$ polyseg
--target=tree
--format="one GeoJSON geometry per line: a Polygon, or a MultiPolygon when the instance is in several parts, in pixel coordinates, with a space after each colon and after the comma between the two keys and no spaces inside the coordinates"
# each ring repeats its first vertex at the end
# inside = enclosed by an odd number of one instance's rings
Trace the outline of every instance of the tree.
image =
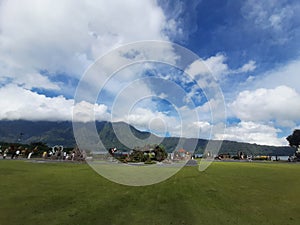
{"type": "Polygon", "coordinates": [[[168,155],[166,151],[165,152],[165,148],[161,145],[157,145],[154,149],[153,151],[155,154],[155,160],[160,162],[167,158],[168,155]]]}
{"type": "Polygon", "coordinates": [[[298,129],[294,130],[293,134],[288,136],[286,139],[288,140],[290,146],[293,147],[297,148],[298,150],[297,152],[296,150],[295,157],[294,161],[295,160],[300,161],[300,148],[299,150],[300,144],[300,130],[296,130],[298,129]]]}
{"type": "Polygon", "coordinates": [[[294,130],[293,134],[288,136],[287,138],[286,138],[289,143],[290,146],[292,147],[299,148],[300,144],[300,130],[296,130],[298,129],[294,130]]]}
{"type": "Polygon", "coordinates": [[[29,148],[35,151],[35,153],[39,152],[41,154],[45,151],[47,152],[50,148],[48,147],[46,143],[42,142],[31,142],[29,148]]]}
{"type": "Polygon", "coordinates": [[[140,147],[136,147],[129,156],[129,161],[136,162],[151,162],[152,160],[161,162],[162,161],[167,158],[168,155],[165,149],[162,145],[150,145],[148,144],[141,148],[140,147]]]}

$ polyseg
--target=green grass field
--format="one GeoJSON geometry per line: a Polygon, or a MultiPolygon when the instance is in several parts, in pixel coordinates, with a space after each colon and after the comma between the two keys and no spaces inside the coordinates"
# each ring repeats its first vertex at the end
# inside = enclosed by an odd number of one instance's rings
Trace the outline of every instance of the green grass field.
{"type": "Polygon", "coordinates": [[[95,225],[100,224],[107,225],[120,224],[159,225],[180,224],[199,225],[246,224],[279,225],[300,224],[300,164],[276,163],[240,163],[218,162],[214,163],[204,172],[199,172],[197,167],[186,167],[174,176],[163,182],[155,185],[140,187],[133,187],[116,184],[101,177],[86,164],[56,163],[35,163],[20,161],[0,160],[0,225],[54,224],[59,225],[95,225]]]}

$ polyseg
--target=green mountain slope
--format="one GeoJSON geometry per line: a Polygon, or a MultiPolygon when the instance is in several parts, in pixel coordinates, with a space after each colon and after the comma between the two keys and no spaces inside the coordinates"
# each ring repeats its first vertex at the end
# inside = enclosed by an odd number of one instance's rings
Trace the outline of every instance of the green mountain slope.
{"type": "MultiPolygon", "coordinates": [[[[57,145],[63,145],[66,147],[73,147],[76,143],[73,131],[72,122],[68,121],[57,122],[41,121],[27,121],[19,120],[17,121],[0,121],[0,142],[20,143],[43,142],[50,146],[57,145]]],[[[137,147],[138,143],[135,139],[146,140],[150,137],[151,133],[140,131],[131,126],[123,122],[113,123],[103,121],[101,122],[96,122],[96,127],[102,142],[106,148],[116,147],[123,150],[128,150],[133,147],[137,147]],[[130,146],[126,147],[129,142],[130,146]]],[[[223,141],[220,153],[229,153],[233,155],[237,154],[238,150],[247,154],[258,155],[292,155],[296,150],[287,146],[278,147],[272,146],[265,146],[253,144],[230,141],[223,141]]],[[[195,150],[196,153],[203,153],[208,141],[201,139],[188,139],[184,138],[180,139],[175,137],[169,137],[163,139],[162,143],[168,152],[172,152],[176,146],[179,148],[183,147],[187,150],[195,150]]],[[[147,144],[156,144],[160,139],[156,136],[152,134],[151,141],[147,144]]],[[[212,141],[216,143],[220,141],[212,141]]]]}

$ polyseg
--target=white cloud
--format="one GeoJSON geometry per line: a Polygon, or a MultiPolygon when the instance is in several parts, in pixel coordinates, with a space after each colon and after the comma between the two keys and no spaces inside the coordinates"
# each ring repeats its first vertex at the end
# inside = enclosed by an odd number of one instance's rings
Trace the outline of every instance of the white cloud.
{"type": "Polygon", "coordinates": [[[295,123],[300,121],[299,113],[300,109],[300,94],[293,89],[287,86],[279,86],[273,89],[260,88],[253,91],[243,91],[239,94],[234,102],[229,105],[229,108],[233,113],[235,115],[242,120],[249,121],[268,121],[275,120],[279,125],[286,126],[291,126],[295,125],[295,123]]]}
{"type": "Polygon", "coordinates": [[[277,0],[269,0],[265,1],[253,0],[249,0],[245,2],[243,9],[243,13],[246,18],[254,22],[254,24],[262,28],[263,29],[270,29],[279,30],[283,29],[284,24],[288,22],[291,17],[292,17],[294,12],[292,6],[284,4],[284,3],[277,0]]]}
{"type": "MultiPolygon", "coordinates": [[[[15,85],[7,85],[0,89],[1,108],[0,115],[0,119],[11,120],[17,120],[21,119],[28,120],[72,120],[73,113],[74,100],[64,98],[63,96],[51,97],[47,97],[15,85]]],[[[84,102],[81,102],[75,105],[77,110],[75,113],[80,113],[76,118],[81,121],[88,121],[92,119],[89,115],[89,111],[92,107],[95,118],[99,120],[107,120],[108,118],[107,107],[104,105],[92,104],[84,102]]]]}
{"type": "Polygon", "coordinates": [[[205,59],[201,59],[194,62],[189,66],[185,72],[189,74],[192,78],[200,82],[202,82],[204,87],[208,86],[208,83],[212,83],[207,79],[203,80],[203,76],[206,75],[211,75],[210,79],[214,78],[220,81],[227,78],[227,75],[252,72],[256,69],[256,62],[253,60],[251,60],[247,63],[236,69],[231,69],[227,63],[226,64],[227,58],[225,55],[221,53],[217,53],[216,55],[205,59]]]}
{"type": "Polygon", "coordinates": [[[255,70],[256,68],[256,62],[252,60],[249,61],[249,62],[245,64],[240,68],[235,71],[237,73],[242,73],[251,72],[255,70]]]}
{"type": "Polygon", "coordinates": [[[20,119],[37,120],[65,120],[71,118],[71,109],[73,102],[72,100],[68,100],[61,96],[55,97],[53,98],[47,97],[14,85],[8,85],[1,88],[0,91],[1,106],[0,119],[16,120],[20,119]]]}
{"type": "MultiPolygon", "coordinates": [[[[151,85],[142,79],[145,78],[145,72],[150,70],[156,66],[155,62],[164,62],[166,61],[171,64],[174,64],[177,57],[173,50],[173,46],[168,42],[150,41],[148,42],[138,42],[131,45],[126,45],[116,51],[113,51],[106,55],[94,64],[85,74],[81,81],[83,83],[89,86],[83,88],[89,91],[88,92],[84,90],[83,95],[87,97],[87,93],[92,96],[97,96],[100,90],[106,89],[104,90],[112,95],[120,97],[124,96],[119,94],[128,86],[139,82],[139,84],[133,92],[134,97],[138,94],[152,94],[151,85]],[[149,62],[143,62],[148,60],[155,61],[151,63],[149,62]]],[[[131,97],[125,96],[124,101],[125,104],[131,97]]]]}
{"type": "MultiPolygon", "coordinates": [[[[300,110],[300,84],[299,80],[300,60],[298,59],[286,63],[262,74],[259,74],[255,76],[250,76],[245,83],[241,86],[245,90],[239,92],[235,99],[227,106],[231,117],[237,117],[246,123],[251,122],[258,124],[268,124],[272,123],[272,126],[277,127],[282,127],[291,131],[299,126],[300,120],[299,112],[300,110]]],[[[286,144],[285,138],[278,138],[277,144],[278,143],[286,144]]],[[[233,136],[234,139],[238,141],[237,137],[233,136]]],[[[233,127],[230,129],[236,129],[239,127],[233,127]]],[[[277,137],[273,131],[273,137],[277,137]]],[[[270,143],[276,143],[275,141],[270,141],[270,143]]],[[[231,137],[227,135],[227,139],[231,137]]],[[[246,137],[241,137],[241,140],[246,137]]],[[[257,143],[261,143],[258,140],[257,143]]]]}
{"type": "Polygon", "coordinates": [[[184,106],[178,109],[178,113],[182,122],[182,130],[183,128],[182,136],[190,138],[195,138],[212,139],[216,138],[216,134],[219,134],[218,138],[221,138],[220,134],[224,132],[225,124],[225,112],[218,112],[224,108],[220,107],[220,102],[214,99],[209,102],[205,103],[204,105],[195,107],[196,108],[191,109],[186,106],[184,106]],[[211,112],[214,111],[214,113],[211,112]]]}
{"type": "MultiPolygon", "coordinates": [[[[65,88],[63,82],[54,82],[53,74],[62,73],[66,76],[72,76],[78,80],[87,67],[100,56],[123,44],[144,40],[168,40],[166,34],[170,35],[174,32],[178,32],[176,21],[167,21],[164,13],[156,1],[150,0],[143,1],[131,0],[125,2],[120,0],[108,1],[94,1],[90,0],[77,2],[66,0],[55,2],[48,0],[41,2],[37,0],[26,0],[22,1],[8,0],[2,2],[0,6],[0,80],[3,85],[0,90],[4,96],[9,95],[7,99],[11,99],[9,106],[5,99],[1,97],[0,104],[7,105],[7,109],[3,112],[1,118],[16,119],[20,118],[27,119],[71,119],[71,115],[68,109],[73,100],[68,100],[61,96],[49,98],[29,90],[34,88],[45,89],[57,91],[65,88]],[[19,99],[24,100],[28,105],[33,104],[30,110],[22,110],[28,108],[19,99]],[[47,76],[39,73],[46,70],[47,76]],[[9,88],[17,90],[9,92],[9,88]],[[67,108],[64,112],[63,104],[67,108]],[[23,92],[25,96],[19,97],[23,92]],[[51,113],[45,111],[46,107],[51,113]]],[[[137,49],[131,49],[127,47],[125,52],[116,51],[104,62],[105,66],[99,70],[88,79],[81,100],[91,101],[99,92],[99,83],[104,85],[116,66],[131,62],[130,57],[141,59],[167,59],[175,62],[176,58],[172,47],[165,44],[158,48],[154,48],[150,46],[141,46],[137,49]]],[[[120,91],[133,81],[139,78],[139,74],[143,70],[143,66],[134,66],[123,69],[121,73],[110,79],[106,87],[109,97],[118,95],[120,91]]],[[[142,82],[134,89],[128,89],[121,104],[126,105],[131,104],[130,100],[135,99],[137,93],[148,95],[153,94],[148,84],[142,82]]],[[[89,120],[91,116],[87,102],[77,106],[83,120],[89,120]]],[[[101,118],[108,118],[104,112],[108,109],[100,105],[98,109],[101,118]]]]}
{"type": "Polygon", "coordinates": [[[198,138],[204,138],[208,139],[211,138],[211,133],[213,128],[212,124],[206,121],[201,118],[196,118],[197,111],[185,108],[178,109],[179,116],[173,116],[169,115],[165,112],[154,111],[149,109],[143,108],[136,108],[126,115],[122,120],[132,125],[141,130],[151,131],[153,133],[158,135],[165,136],[167,133],[175,137],[198,138]]]}
{"type": "MultiPolygon", "coordinates": [[[[208,139],[213,137],[212,133],[214,128],[216,131],[220,126],[220,130],[217,132],[221,132],[222,127],[215,122],[212,125],[211,120],[211,114],[210,110],[206,105],[197,107],[193,109],[186,106],[179,108],[175,108],[176,113],[167,111],[165,112],[161,111],[157,111],[155,106],[153,107],[148,104],[145,107],[145,105],[134,107],[129,111],[125,112],[117,117],[113,117],[113,121],[124,121],[132,125],[141,130],[145,130],[150,131],[158,135],[164,136],[168,133],[172,136],[180,137],[195,138],[204,138],[208,139]]],[[[112,112],[113,114],[116,112],[112,112]]]]}
{"type": "Polygon", "coordinates": [[[243,142],[254,143],[262,145],[267,145],[278,146],[287,145],[287,142],[282,138],[278,138],[277,135],[280,131],[280,130],[273,127],[273,126],[255,122],[251,121],[241,121],[239,124],[230,126],[231,127],[227,127],[224,134],[217,135],[216,137],[222,139],[243,142]]]}
{"type": "Polygon", "coordinates": [[[300,64],[300,59],[296,59],[288,62],[285,64],[275,68],[262,74],[260,74],[249,82],[248,81],[247,86],[255,88],[274,88],[281,85],[285,85],[290,87],[293,88],[299,92],[300,92],[300,82],[299,78],[300,64]]]}
{"type": "Polygon", "coordinates": [[[214,56],[212,56],[206,59],[201,59],[194,62],[189,66],[185,72],[190,75],[193,79],[198,80],[204,75],[211,75],[215,77],[217,79],[221,78],[222,75],[227,74],[228,74],[229,69],[227,64],[225,63],[226,59],[227,59],[225,55],[219,53],[214,56]]]}
{"type": "Polygon", "coordinates": [[[88,102],[84,101],[80,101],[82,102],[77,103],[72,107],[71,107],[73,119],[73,121],[87,122],[92,121],[98,120],[99,121],[108,121],[110,117],[110,115],[107,111],[107,106],[103,104],[92,104],[88,102]]]}
{"type": "Polygon", "coordinates": [[[176,130],[180,129],[181,128],[181,124],[179,120],[175,117],[166,115],[165,113],[151,110],[146,108],[136,108],[131,111],[131,112],[124,116],[122,120],[128,123],[133,125],[138,128],[142,130],[146,130],[150,131],[155,134],[164,135],[168,132],[172,133],[176,130]]]}
{"type": "Polygon", "coordinates": [[[20,80],[16,77],[21,76],[29,77],[33,74],[39,73],[40,70],[47,70],[51,73],[62,72],[70,75],[74,75],[79,78],[89,64],[95,59],[113,48],[125,43],[142,40],[168,40],[163,31],[172,27],[175,33],[176,28],[176,24],[167,21],[161,8],[152,0],[143,1],[131,0],[125,2],[120,0],[110,1],[76,1],[64,0],[53,3],[53,1],[47,0],[41,2],[37,0],[26,0],[22,1],[11,0],[7,1],[3,1],[0,7],[0,45],[1,49],[0,56],[0,60],[6,66],[1,66],[0,71],[0,76],[8,76],[13,78],[17,84],[23,84],[25,81],[25,87],[32,87],[36,86],[53,89],[58,84],[49,84],[50,80],[38,83],[27,79],[20,80]]]}
{"type": "Polygon", "coordinates": [[[200,129],[200,132],[202,136],[205,134],[207,134],[211,132],[212,126],[209,122],[205,121],[195,121],[197,122],[193,122],[191,127],[189,128],[187,129],[191,129],[192,127],[193,132],[195,132],[195,129],[200,129]]]}
{"type": "Polygon", "coordinates": [[[25,87],[26,89],[39,88],[51,90],[58,90],[60,89],[59,85],[55,83],[50,81],[49,78],[38,73],[29,73],[31,74],[26,74],[18,76],[14,78],[13,83],[21,85],[25,87]]]}
{"type": "Polygon", "coordinates": [[[248,26],[255,29],[253,32],[267,32],[272,38],[267,41],[272,44],[284,44],[291,40],[296,30],[292,27],[293,22],[299,20],[297,17],[300,8],[299,1],[292,1],[270,0],[266,0],[262,1],[258,0],[248,0],[244,2],[241,12],[246,20],[247,27],[248,26]]]}
{"type": "Polygon", "coordinates": [[[225,55],[219,53],[219,54],[210,57],[204,60],[204,64],[208,67],[212,74],[218,79],[220,79],[222,75],[227,74],[228,74],[229,70],[228,65],[224,62],[228,59],[227,58],[225,55]]]}

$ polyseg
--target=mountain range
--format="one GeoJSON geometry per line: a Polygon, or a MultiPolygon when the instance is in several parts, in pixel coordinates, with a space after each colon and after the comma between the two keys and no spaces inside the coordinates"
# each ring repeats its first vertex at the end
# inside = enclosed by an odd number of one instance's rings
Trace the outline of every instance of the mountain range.
{"type": "MultiPolygon", "coordinates": [[[[74,147],[76,143],[74,136],[72,121],[30,121],[20,120],[12,121],[2,120],[0,123],[0,142],[13,143],[22,143],[41,142],[45,143],[49,146],[58,145],[63,145],[66,147],[74,147]]],[[[144,147],[142,146],[135,146],[135,142],[129,134],[128,129],[129,128],[134,137],[140,140],[147,140],[150,136],[154,137],[153,141],[160,138],[148,132],[141,131],[123,122],[114,123],[103,121],[96,121],[96,128],[100,138],[100,139],[106,148],[110,148],[115,147],[124,150],[128,150],[133,147],[144,147]],[[131,143],[133,146],[129,146],[119,140],[121,134],[121,138],[127,143],[131,143]],[[118,135],[114,132],[118,129],[118,135]]],[[[294,155],[295,149],[288,146],[269,146],[246,143],[224,140],[219,153],[228,153],[232,155],[236,155],[240,151],[247,154],[256,155],[294,155]]],[[[169,137],[163,138],[162,144],[168,152],[173,152],[178,144],[187,150],[191,149],[200,154],[203,153],[208,141],[208,140],[203,139],[169,137]]],[[[220,144],[220,141],[216,140],[211,140],[216,144],[220,144]]],[[[157,143],[148,143],[152,145],[157,143]]]]}

